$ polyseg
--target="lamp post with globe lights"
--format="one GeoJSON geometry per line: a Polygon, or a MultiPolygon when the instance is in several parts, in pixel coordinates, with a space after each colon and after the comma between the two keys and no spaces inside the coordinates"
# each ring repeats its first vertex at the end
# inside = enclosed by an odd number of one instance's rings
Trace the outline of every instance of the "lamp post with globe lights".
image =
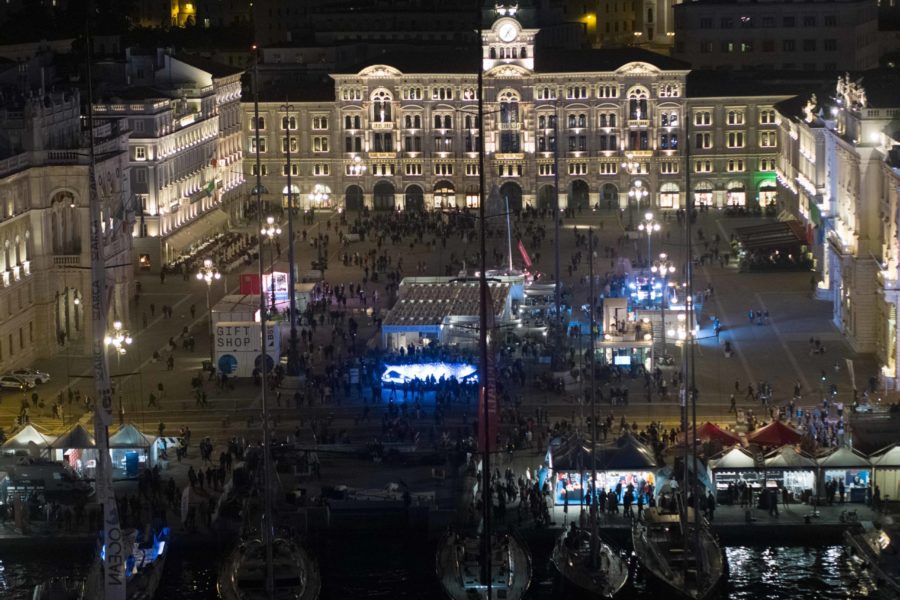
{"type": "Polygon", "coordinates": [[[366,165],[363,163],[362,159],[359,155],[353,156],[352,162],[348,166],[348,174],[354,176],[362,176],[367,169],[366,165]]]}
{"type": "Polygon", "coordinates": [[[270,248],[271,264],[270,286],[271,298],[271,304],[270,302],[271,311],[274,315],[275,309],[275,275],[274,271],[275,261],[274,243],[276,238],[282,234],[281,228],[275,221],[273,216],[266,217],[266,223],[260,230],[262,236],[268,240],[270,248]]]}
{"type": "Polygon", "coordinates": [[[666,253],[660,253],[658,258],[651,267],[651,272],[661,277],[663,290],[662,296],[660,304],[661,310],[662,351],[662,360],[664,363],[667,359],[667,347],[666,330],[665,313],[666,305],[669,299],[668,284],[668,278],[670,274],[675,272],[676,268],[671,261],[669,261],[666,253]]]}
{"type": "Polygon", "coordinates": [[[647,260],[649,264],[652,251],[651,245],[652,233],[660,231],[661,227],[660,223],[655,220],[652,212],[647,212],[644,216],[644,220],[637,226],[640,231],[646,232],[648,249],[647,254],[647,260]]]}
{"type": "Polygon", "coordinates": [[[634,230],[634,207],[640,205],[644,199],[649,196],[649,192],[643,185],[642,180],[636,180],[633,183],[627,194],[629,201],[629,217],[628,230],[634,230]]]}
{"type": "Polygon", "coordinates": [[[209,327],[208,337],[209,335],[210,368],[214,368],[214,348],[213,323],[211,311],[210,292],[212,282],[220,280],[222,276],[218,269],[211,259],[204,259],[203,263],[196,275],[197,280],[202,281],[206,283],[206,305],[209,322],[209,327]]]}
{"type": "MultiPolygon", "coordinates": [[[[104,345],[116,353],[117,367],[121,372],[121,357],[127,354],[127,347],[132,344],[133,339],[129,331],[125,329],[121,321],[117,320],[113,322],[113,327],[112,331],[108,331],[104,339],[104,345]]],[[[120,424],[124,424],[124,412],[121,394],[119,394],[119,408],[120,424]]]]}

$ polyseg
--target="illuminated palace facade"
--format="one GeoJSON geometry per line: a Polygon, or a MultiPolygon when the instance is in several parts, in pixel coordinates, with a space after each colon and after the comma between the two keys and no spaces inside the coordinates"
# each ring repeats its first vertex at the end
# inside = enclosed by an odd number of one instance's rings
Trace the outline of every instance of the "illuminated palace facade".
{"type": "MultiPolygon", "coordinates": [[[[479,149],[484,145],[487,190],[496,187],[513,210],[528,206],[547,209],[554,204],[558,185],[560,207],[635,206],[668,210],[685,206],[688,181],[696,203],[718,207],[774,202],[777,135],[775,104],[787,96],[740,94],[723,77],[695,84],[685,63],[639,49],[579,50],[534,49],[538,29],[526,29],[507,15],[482,32],[481,62],[484,76],[484,141],[478,137],[477,53],[386,55],[377,63],[349,73],[334,73],[325,89],[297,84],[288,97],[260,88],[259,123],[254,118],[254,103],[243,99],[244,177],[256,176],[256,125],[259,130],[260,170],[268,201],[286,201],[288,172],[298,207],[388,210],[450,209],[478,206],[479,149]]],[[[292,62],[289,48],[279,60],[292,62]]]]}
{"type": "MultiPolygon", "coordinates": [[[[806,223],[813,236],[817,265],[817,296],[831,303],[833,322],[856,352],[875,354],[881,367],[881,383],[890,389],[900,389],[900,322],[897,317],[900,310],[900,130],[896,125],[900,112],[900,76],[883,71],[870,71],[857,78],[845,76],[815,94],[778,104],[781,151],[777,167],[780,204],[806,223]]],[[[867,382],[857,381],[857,387],[862,390],[867,382]]]]}

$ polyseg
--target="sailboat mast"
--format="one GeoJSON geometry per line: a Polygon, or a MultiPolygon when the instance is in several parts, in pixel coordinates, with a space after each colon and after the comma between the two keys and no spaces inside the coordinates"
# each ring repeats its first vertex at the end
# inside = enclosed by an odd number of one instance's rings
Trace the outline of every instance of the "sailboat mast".
{"type": "MultiPolygon", "coordinates": [[[[687,202],[688,211],[687,228],[687,250],[688,254],[687,269],[687,291],[686,306],[688,311],[686,322],[688,327],[689,355],[689,372],[685,374],[685,382],[690,385],[689,396],[691,411],[691,461],[686,466],[694,470],[694,476],[690,478],[691,486],[691,492],[694,499],[694,528],[695,546],[696,552],[700,551],[700,499],[698,494],[697,449],[697,401],[695,353],[696,341],[694,337],[696,314],[694,303],[693,270],[693,247],[691,217],[694,211],[694,199],[688,187],[687,202]]],[[[698,561],[698,568],[702,568],[702,561],[698,561]]],[[[687,145],[689,154],[689,136],[687,136],[687,145]]],[[[686,126],[688,129],[690,122],[688,118],[686,126]]]]}
{"type": "MultiPolygon", "coordinates": [[[[260,162],[259,97],[259,84],[258,67],[260,52],[258,47],[254,45],[255,58],[253,72],[254,114],[255,155],[256,167],[256,185],[254,190],[256,195],[259,238],[259,262],[260,300],[259,304],[260,320],[261,363],[259,367],[261,374],[261,387],[260,391],[263,435],[263,499],[264,513],[262,525],[263,540],[265,547],[266,569],[266,590],[269,597],[274,597],[273,549],[272,545],[273,531],[271,494],[272,490],[270,451],[270,438],[267,393],[268,358],[267,351],[267,309],[265,295],[262,284],[265,267],[264,261],[262,227],[264,221],[262,199],[262,188],[260,162]]],[[[274,306],[274,290],[272,302],[274,306]]]]}
{"type": "Polygon", "coordinates": [[[511,217],[509,205],[509,199],[508,194],[504,195],[507,230],[508,252],[508,273],[511,275],[513,271],[513,260],[511,236],[511,217]]]}
{"type": "MultiPolygon", "coordinates": [[[[688,389],[689,351],[683,346],[690,343],[693,329],[691,316],[692,310],[692,291],[691,287],[692,257],[691,222],[691,214],[693,206],[690,184],[690,136],[688,132],[690,124],[690,116],[686,115],[684,121],[685,125],[686,187],[684,225],[684,232],[686,240],[685,275],[687,279],[687,291],[685,303],[686,311],[685,325],[686,329],[685,339],[682,343],[682,377],[683,381],[680,392],[681,416],[681,425],[684,438],[684,464],[683,483],[681,497],[680,519],[683,528],[687,528],[688,516],[687,498],[689,479],[688,429],[688,402],[691,394],[688,389]]],[[[690,556],[689,541],[689,535],[682,535],[685,556],[690,556]]],[[[689,566],[686,560],[684,563],[685,575],[689,566]]]]}
{"type": "Polygon", "coordinates": [[[597,569],[598,545],[597,508],[596,465],[596,422],[595,399],[595,304],[594,245],[593,229],[589,228],[589,291],[590,295],[589,302],[589,326],[590,330],[589,337],[589,353],[590,383],[589,390],[591,429],[591,483],[592,487],[590,513],[591,520],[590,557],[592,569],[597,569]]]}
{"type": "Polygon", "coordinates": [[[124,600],[126,595],[126,582],[124,569],[126,555],[112,480],[112,465],[109,450],[109,427],[113,421],[113,397],[104,340],[107,321],[107,294],[101,209],[96,178],[96,152],[94,136],[94,121],[92,75],[92,37],[90,31],[91,10],[89,10],[86,33],[87,61],[87,124],[89,144],[89,197],[91,281],[92,347],[93,372],[95,387],[98,396],[94,412],[95,437],[98,451],[96,486],[98,499],[102,506],[103,522],[103,537],[105,549],[102,568],[104,600],[124,600]]]}
{"type": "Polygon", "coordinates": [[[491,443],[489,422],[490,414],[488,398],[488,387],[489,377],[487,372],[488,360],[488,320],[487,316],[488,298],[488,290],[486,274],[485,148],[484,109],[483,52],[480,32],[482,19],[481,1],[476,0],[476,37],[479,49],[478,56],[477,86],[478,104],[478,125],[480,146],[478,155],[479,169],[480,270],[479,277],[479,347],[480,355],[479,388],[483,411],[481,418],[483,422],[482,428],[484,433],[482,459],[482,538],[481,542],[482,570],[482,580],[486,583],[487,599],[492,599],[491,536],[491,510],[492,506],[490,456],[491,443]]]}

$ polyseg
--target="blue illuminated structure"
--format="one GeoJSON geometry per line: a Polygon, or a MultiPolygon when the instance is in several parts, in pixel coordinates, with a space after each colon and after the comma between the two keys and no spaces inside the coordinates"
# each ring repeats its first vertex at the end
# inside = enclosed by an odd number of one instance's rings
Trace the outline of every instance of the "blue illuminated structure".
{"type": "Polygon", "coordinates": [[[455,379],[462,383],[474,383],[478,381],[477,368],[471,364],[463,363],[429,362],[431,363],[423,363],[392,365],[385,365],[385,369],[381,377],[383,383],[401,384],[416,380],[425,382],[433,378],[435,381],[455,379]]]}

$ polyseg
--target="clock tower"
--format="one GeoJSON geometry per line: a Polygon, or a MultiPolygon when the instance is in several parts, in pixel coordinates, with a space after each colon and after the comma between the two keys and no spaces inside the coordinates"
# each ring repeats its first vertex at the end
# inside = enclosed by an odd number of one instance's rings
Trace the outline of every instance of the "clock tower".
{"type": "Polygon", "coordinates": [[[525,29],[513,16],[502,16],[495,21],[490,29],[482,31],[483,70],[488,71],[499,65],[515,65],[533,72],[534,66],[534,44],[538,29],[525,29]]]}

